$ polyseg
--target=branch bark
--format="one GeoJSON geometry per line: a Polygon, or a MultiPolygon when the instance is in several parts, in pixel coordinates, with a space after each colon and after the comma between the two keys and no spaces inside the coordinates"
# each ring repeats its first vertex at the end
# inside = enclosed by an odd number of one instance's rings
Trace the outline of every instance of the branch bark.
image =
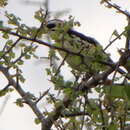
{"type": "Polygon", "coordinates": [[[21,85],[16,82],[11,76],[7,68],[6,68],[1,65],[0,66],[0,70],[4,75],[7,79],[10,85],[13,86],[20,95],[23,99],[24,98],[26,104],[29,105],[29,106],[36,115],[43,125],[46,121],[45,118],[44,119],[43,115],[36,105],[35,102],[34,102],[28,98],[27,98],[26,94],[27,96],[27,92],[26,92],[22,89],[21,85]]]}

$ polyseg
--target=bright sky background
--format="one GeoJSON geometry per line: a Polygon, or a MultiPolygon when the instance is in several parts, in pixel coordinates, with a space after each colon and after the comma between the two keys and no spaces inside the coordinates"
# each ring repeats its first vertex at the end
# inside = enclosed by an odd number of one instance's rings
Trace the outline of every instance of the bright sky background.
{"type": "MultiPolygon", "coordinates": [[[[67,18],[70,14],[75,17],[76,20],[80,21],[82,27],[78,28],[79,31],[96,39],[105,47],[109,42],[109,40],[110,36],[115,29],[121,33],[123,30],[127,22],[126,23],[126,19],[122,14],[118,14],[114,12],[116,11],[112,9],[105,8],[104,5],[100,5],[100,0],[50,0],[50,10],[53,11],[59,10],[70,9],[70,13],[64,18],[67,18]]],[[[34,130],[38,129],[40,130],[40,126],[35,125],[34,122],[34,117],[35,117],[29,107],[21,108],[17,107],[14,103],[17,96],[18,98],[18,94],[14,93],[13,92],[10,96],[2,115],[0,115],[0,130],[34,130]]],[[[31,61],[27,61],[23,67],[24,73],[27,80],[24,85],[25,89],[35,93],[36,94],[38,94],[41,90],[41,92],[52,86],[53,85],[49,83],[48,78],[44,69],[50,64],[46,61],[42,61],[42,63],[40,64],[36,63],[36,59],[31,61]]],[[[31,26],[37,26],[37,22],[33,20],[33,15],[36,10],[41,6],[35,5],[28,5],[23,4],[23,0],[9,0],[9,5],[4,9],[7,10],[11,13],[13,13],[22,18],[23,22],[31,26]]],[[[116,62],[117,58],[117,53],[115,57],[115,49],[122,47],[124,43],[121,40],[116,42],[113,46],[108,49],[108,52],[112,54],[112,57],[116,62]]],[[[128,3],[129,0],[115,0],[115,2],[117,2],[123,7],[130,9],[130,2],[128,3]]],[[[47,48],[45,47],[40,47],[42,48],[38,50],[38,54],[41,56],[46,56],[47,54],[47,48]]],[[[3,85],[6,81],[2,75],[1,76],[0,81],[0,85],[3,86],[3,85]]],[[[5,98],[4,96],[4,98],[0,98],[0,104],[2,104],[5,98]]],[[[2,14],[2,10],[0,8],[0,18],[3,18],[2,14]]],[[[45,107],[46,103],[43,103],[42,107],[45,107]]],[[[48,108],[46,107],[46,109],[50,109],[48,108]]],[[[34,0],[37,1],[39,0],[34,0]]]]}

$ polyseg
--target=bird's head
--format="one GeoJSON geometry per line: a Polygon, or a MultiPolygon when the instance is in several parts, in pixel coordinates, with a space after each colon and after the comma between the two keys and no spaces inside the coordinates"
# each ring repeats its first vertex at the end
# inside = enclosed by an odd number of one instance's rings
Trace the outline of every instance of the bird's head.
{"type": "Polygon", "coordinates": [[[48,20],[47,27],[48,29],[52,29],[56,27],[57,25],[62,24],[63,24],[63,21],[58,19],[54,19],[49,21],[48,20]]]}

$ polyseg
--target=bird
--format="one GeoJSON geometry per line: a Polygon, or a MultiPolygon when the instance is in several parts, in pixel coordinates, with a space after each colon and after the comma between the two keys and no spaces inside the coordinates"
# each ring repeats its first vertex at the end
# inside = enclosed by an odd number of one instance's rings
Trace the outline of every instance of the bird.
{"type": "MultiPolygon", "coordinates": [[[[74,23],[73,20],[67,21],[63,21],[58,19],[54,19],[49,21],[48,21],[46,26],[49,30],[50,33],[49,34],[52,40],[54,41],[54,45],[62,48],[71,52],[71,51],[78,54],[76,55],[74,55],[70,53],[68,53],[64,51],[58,51],[62,58],[66,58],[66,61],[71,68],[75,71],[80,74],[84,73],[88,72],[86,73],[92,74],[90,75],[96,74],[107,69],[109,66],[103,63],[107,63],[114,64],[114,63],[106,52],[103,51],[103,47],[102,46],[95,38],[88,36],[84,35],[84,34],[79,32],[74,29],[73,28],[74,23]],[[78,55],[79,53],[79,57],[78,55]]],[[[120,71],[118,72],[124,73],[122,70],[118,69],[120,71]]]]}

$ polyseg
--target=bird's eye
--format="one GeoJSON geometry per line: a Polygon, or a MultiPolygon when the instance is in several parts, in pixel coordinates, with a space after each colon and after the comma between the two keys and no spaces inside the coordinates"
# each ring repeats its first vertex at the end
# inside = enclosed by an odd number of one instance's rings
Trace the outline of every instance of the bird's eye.
{"type": "Polygon", "coordinates": [[[47,27],[47,28],[51,29],[56,27],[56,25],[62,23],[62,21],[60,20],[50,20],[49,22],[48,20],[47,27]]]}

